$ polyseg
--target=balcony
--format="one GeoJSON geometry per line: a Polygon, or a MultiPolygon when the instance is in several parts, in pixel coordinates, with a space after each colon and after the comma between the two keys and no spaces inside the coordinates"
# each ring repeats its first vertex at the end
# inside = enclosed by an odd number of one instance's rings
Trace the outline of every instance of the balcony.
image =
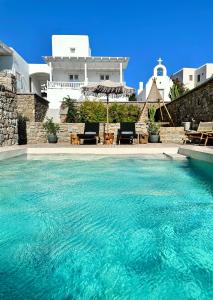
{"type": "Polygon", "coordinates": [[[84,83],[86,82],[71,82],[55,81],[48,81],[47,84],[47,89],[79,89],[86,84],[84,83]]]}
{"type": "MultiPolygon", "coordinates": [[[[82,82],[71,82],[55,81],[47,81],[47,89],[67,89],[78,90],[85,85],[89,84],[93,85],[91,84],[96,84],[99,82],[88,82],[90,83],[82,82]]],[[[122,83],[125,84],[125,82],[122,83]]]]}

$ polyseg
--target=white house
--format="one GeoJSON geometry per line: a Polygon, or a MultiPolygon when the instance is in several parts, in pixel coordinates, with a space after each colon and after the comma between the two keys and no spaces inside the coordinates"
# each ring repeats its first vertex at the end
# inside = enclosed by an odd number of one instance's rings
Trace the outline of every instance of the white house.
{"type": "MultiPolygon", "coordinates": [[[[43,56],[45,63],[41,64],[29,64],[13,49],[0,42],[0,71],[2,70],[14,73],[17,78],[17,83],[18,91],[23,92],[32,92],[46,97],[49,102],[50,110],[59,110],[62,101],[64,97],[69,96],[77,101],[81,101],[85,98],[81,91],[81,87],[88,84],[100,82],[104,80],[111,80],[115,82],[124,83],[124,72],[127,67],[129,59],[126,57],[91,56],[91,51],[89,43],[89,37],[86,35],[52,35],[52,56],[43,56]]],[[[128,97],[121,97],[119,98],[111,98],[110,101],[128,101],[128,97]]],[[[100,100],[106,100],[103,96],[100,100]]],[[[94,99],[92,96],[90,99],[94,99]]]]}
{"type": "Polygon", "coordinates": [[[7,45],[0,41],[0,72],[2,71],[11,73],[15,75],[16,76],[17,86],[17,91],[19,92],[23,92],[25,93],[30,91],[29,80],[29,66],[27,62],[12,48],[7,46],[7,45]]]}
{"type": "MultiPolygon", "coordinates": [[[[52,38],[52,56],[45,56],[44,59],[49,67],[50,73],[50,78],[47,84],[47,98],[50,102],[50,108],[58,108],[63,98],[68,95],[72,98],[78,100],[83,100],[84,97],[81,92],[81,87],[88,84],[100,82],[104,80],[110,80],[123,83],[124,81],[124,71],[127,67],[128,61],[128,57],[107,57],[91,56],[91,52],[89,44],[89,40],[88,36],[62,35],[54,35],[52,38]]],[[[128,98],[116,98],[110,100],[117,101],[128,101],[128,98]]]]}
{"type": "Polygon", "coordinates": [[[142,101],[143,102],[147,101],[148,96],[150,92],[153,83],[153,79],[155,79],[156,84],[159,91],[164,102],[169,102],[170,100],[169,96],[170,88],[173,84],[171,79],[170,78],[167,74],[167,70],[165,66],[165,65],[162,64],[162,59],[160,58],[159,57],[158,64],[154,67],[152,76],[150,78],[146,84],[144,88],[143,86],[143,82],[140,82],[139,85],[138,95],[137,97],[138,101],[142,101]]]}
{"type": "Polygon", "coordinates": [[[179,81],[183,83],[186,88],[191,89],[195,88],[195,87],[204,82],[208,79],[213,76],[213,63],[208,63],[206,64],[201,66],[197,68],[183,68],[175,73],[174,72],[173,77],[178,79],[179,81]]]}

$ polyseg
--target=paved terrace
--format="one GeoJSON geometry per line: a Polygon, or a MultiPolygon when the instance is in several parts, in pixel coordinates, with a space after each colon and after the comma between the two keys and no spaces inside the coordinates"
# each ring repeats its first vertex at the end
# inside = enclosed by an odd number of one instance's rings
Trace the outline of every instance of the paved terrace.
{"type": "Polygon", "coordinates": [[[187,145],[171,144],[151,144],[121,145],[81,145],[59,144],[49,144],[44,144],[26,145],[20,146],[0,147],[0,160],[18,156],[25,154],[30,155],[56,155],[54,154],[78,155],[82,154],[89,155],[156,155],[163,154],[172,159],[185,159],[186,157],[190,157],[196,159],[207,161],[213,163],[213,146],[204,147],[204,146],[187,145]]]}

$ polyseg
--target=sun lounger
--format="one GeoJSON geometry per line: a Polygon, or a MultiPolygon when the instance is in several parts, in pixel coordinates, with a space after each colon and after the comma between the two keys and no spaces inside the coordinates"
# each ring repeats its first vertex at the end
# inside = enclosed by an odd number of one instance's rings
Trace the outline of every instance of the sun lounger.
{"type": "Polygon", "coordinates": [[[79,134],[77,135],[80,141],[82,140],[85,141],[94,141],[97,145],[99,141],[99,123],[85,123],[84,134],[79,134]]]}
{"type": "Polygon", "coordinates": [[[120,129],[118,129],[117,141],[119,145],[122,141],[129,141],[129,143],[133,144],[135,138],[136,140],[137,136],[135,128],[135,123],[127,122],[123,122],[125,123],[120,123],[120,129]]]}
{"type": "Polygon", "coordinates": [[[189,142],[198,141],[200,144],[203,139],[203,134],[210,133],[213,131],[213,122],[200,122],[197,131],[194,131],[190,130],[185,133],[186,136],[185,137],[183,140],[184,145],[188,140],[189,142]]]}

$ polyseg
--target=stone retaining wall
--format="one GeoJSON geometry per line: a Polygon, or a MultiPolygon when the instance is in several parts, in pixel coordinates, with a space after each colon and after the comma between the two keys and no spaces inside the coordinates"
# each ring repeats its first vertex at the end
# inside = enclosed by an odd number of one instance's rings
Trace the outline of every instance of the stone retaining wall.
{"type": "Polygon", "coordinates": [[[7,90],[2,84],[0,87],[0,146],[8,146],[12,145],[17,144],[18,139],[17,126],[17,120],[18,116],[17,111],[17,105],[15,95],[11,90],[7,90]]]}
{"type": "Polygon", "coordinates": [[[17,97],[17,102],[18,114],[22,116],[22,117],[26,117],[29,121],[34,122],[42,122],[44,119],[46,115],[48,108],[48,106],[49,102],[45,99],[36,94],[26,93],[24,94],[17,94],[16,99],[17,97]]]}
{"type": "MultiPolygon", "coordinates": [[[[41,122],[27,122],[27,140],[28,144],[32,144],[45,143],[47,142],[47,135],[45,131],[41,122]]],[[[60,130],[58,134],[58,143],[70,143],[70,132],[77,133],[84,133],[84,123],[60,123],[60,130]]],[[[184,131],[183,127],[174,128],[170,127],[162,127],[160,134],[162,143],[181,143],[184,136],[184,131]]],[[[120,123],[109,123],[109,132],[114,133],[115,137],[115,142],[117,138],[117,132],[120,127],[120,123]]],[[[142,132],[147,133],[147,124],[140,122],[142,123],[136,123],[136,133],[142,132]]],[[[105,124],[100,122],[100,130],[99,134],[100,138],[100,142],[103,143],[103,136],[105,124]]]]}
{"type": "MultiPolygon", "coordinates": [[[[175,100],[167,104],[167,108],[176,127],[182,125],[182,122],[191,121],[194,119],[196,124],[198,125],[200,121],[213,121],[213,78],[212,78],[175,100]]],[[[168,114],[166,112],[164,107],[162,107],[163,117],[164,115],[164,121],[169,122],[168,114]]],[[[158,109],[157,114],[160,118],[160,112],[158,109]]]]}
{"type": "Polygon", "coordinates": [[[10,73],[2,71],[1,73],[0,71],[0,86],[4,86],[5,90],[10,91],[14,93],[16,92],[16,79],[14,75],[10,73]]]}
{"type": "Polygon", "coordinates": [[[185,136],[185,134],[184,127],[161,127],[160,130],[160,141],[163,143],[183,143],[183,139],[185,136]]]}

